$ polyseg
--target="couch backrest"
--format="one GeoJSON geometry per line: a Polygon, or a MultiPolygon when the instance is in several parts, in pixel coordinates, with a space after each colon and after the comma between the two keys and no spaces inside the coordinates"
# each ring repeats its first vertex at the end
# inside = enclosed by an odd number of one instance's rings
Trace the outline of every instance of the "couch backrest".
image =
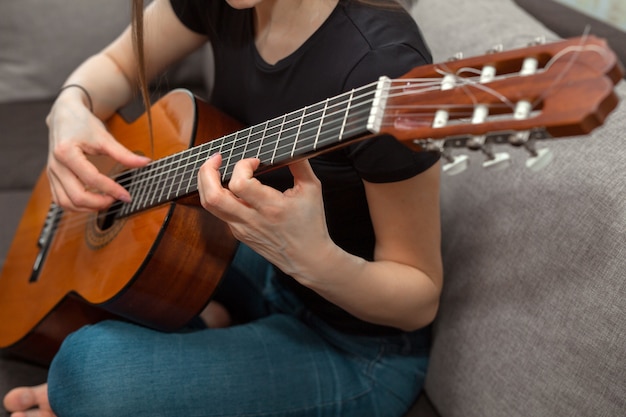
{"type": "MultiPolygon", "coordinates": [[[[626,407],[626,103],[622,103],[601,128],[586,137],[557,140],[548,144],[555,154],[555,161],[542,171],[535,173],[524,168],[525,153],[512,148],[513,166],[504,172],[492,173],[480,167],[483,157],[472,153],[470,169],[458,176],[444,177],[442,186],[443,253],[445,264],[445,281],[441,309],[435,325],[432,361],[426,384],[427,393],[443,417],[536,416],[622,416],[626,407]]],[[[506,47],[521,46],[540,34],[552,39],[553,35],[509,0],[419,0],[413,10],[438,60],[444,60],[459,50],[471,55],[481,54],[496,43],[503,43],[506,47]]],[[[618,90],[621,98],[626,100],[626,86],[623,81],[618,90]]]]}
{"type": "MultiPolygon", "coordinates": [[[[0,5],[0,103],[20,101],[48,99],[55,96],[62,83],[76,66],[89,56],[97,52],[117,37],[130,21],[130,0],[91,0],[87,1],[65,0],[1,0],[0,5]]],[[[200,56],[196,54],[193,58],[193,69],[185,65],[180,65],[170,71],[168,79],[172,85],[204,83],[200,56]]]]}

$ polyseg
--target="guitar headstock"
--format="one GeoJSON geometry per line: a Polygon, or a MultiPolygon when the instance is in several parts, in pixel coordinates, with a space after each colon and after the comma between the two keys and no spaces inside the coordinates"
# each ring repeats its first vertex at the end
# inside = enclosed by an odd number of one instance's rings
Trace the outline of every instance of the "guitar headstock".
{"type": "Polygon", "coordinates": [[[452,148],[463,148],[482,151],[486,156],[485,167],[497,167],[508,164],[508,154],[493,152],[493,144],[504,144],[523,147],[532,155],[526,165],[534,169],[544,166],[552,158],[548,150],[535,148],[535,141],[543,139],[584,135],[601,125],[619,102],[613,88],[623,75],[622,68],[616,56],[602,39],[591,36],[585,36],[548,44],[536,43],[524,48],[501,52],[497,47],[484,55],[419,67],[389,83],[380,131],[394,135],[397,139],[418,150],[440,151],[447,162],[443,170],[453,173],[461,171],[467,163],[467,156],[452,157],[452,148]]]}

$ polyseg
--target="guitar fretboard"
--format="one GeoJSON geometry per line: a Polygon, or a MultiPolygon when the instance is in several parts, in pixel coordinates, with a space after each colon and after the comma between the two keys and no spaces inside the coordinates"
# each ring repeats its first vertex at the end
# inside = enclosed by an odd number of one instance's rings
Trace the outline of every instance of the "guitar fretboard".
{"type": "Polygon", "coordinates": [[[261,167],[281,165],[295,159],[322,152],[370,133],[376,133],[376,126],[372,119],[378,117],[378,110],[382,111],[384,106],[383,92],[385,79],[380,81],[351,91],[219,138],[206,143],[155,161],[144,167],[125,172],[116,180],[130,191],[133,198],[132,203],[119,203],[118,217],[123,217],[184,196],[197,191],[197,174],[202,164],[213,154],[220,153],[223,159],[220,169],[223,183],[227,183],[231,178],[235,164],[244,158],[260,158],[261,167]]]}

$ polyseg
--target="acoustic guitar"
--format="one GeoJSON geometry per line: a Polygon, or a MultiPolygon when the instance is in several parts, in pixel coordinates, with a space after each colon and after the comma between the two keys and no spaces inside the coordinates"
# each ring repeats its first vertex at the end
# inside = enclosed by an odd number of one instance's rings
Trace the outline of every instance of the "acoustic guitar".
{"type": "Polygon", "coordinates": [[[117,202],[103,212],[83,213],[65,211],[53,204],[46,174],[42,173],[27,205],[0,276],[0,348],[39,363],[48,363],[65,337],[80,326],[108,318],[127,320],[163,331],[174,331],[185,325],[205,307],[234,254],[237,243],[226,226],[201,208],[197,193],[197,173],[202,163],[217,151],[224,157],[220,171],[226,185],[238,160],[254,156],[261,160],[260,173],[383,133],[390,134],[414,150],[442,153],[445,172],[458,173],[467,162],[465,155],[454,156],[455,149],[464,148],[483,152],[487,168],[507,164],[507,155],[494,150],[502,144],[522,147],[530,152],[529,167],[541,167],[549,157],[545,151],[534,146],[539,139],[584,135],[600,125],[619,102],[613,88],[623,75],[621,65],[603,39],[587,36],[546,44],[536,44],[510,51],[493,50],[484,55],[418,67],[396,80],[383,77],[370,84],[254,126],[245,127],[183,90],[174,90],[152,105],[154,149],[150,147],[146,114],[129,124],[118,114],[106,123],[109,130],[123,145],[139,153],[155,155],[154,161],[142,168],[126,170],[104,157],[93,157],[94,164],[132,192],[132,203],[117,202]]]}

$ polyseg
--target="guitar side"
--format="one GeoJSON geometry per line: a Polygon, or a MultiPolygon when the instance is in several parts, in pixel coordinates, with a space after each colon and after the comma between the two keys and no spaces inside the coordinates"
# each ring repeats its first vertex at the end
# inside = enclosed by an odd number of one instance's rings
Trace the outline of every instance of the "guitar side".
{"type": "MultiPolygon", "coordinates": [[[[202,209],[193,196],[178,202],[170,202],[113,222],[106,226],[99,222],[96,213],[64,212],[56,226],[37,274],[33,274],[33,266],[42,252],[37,243],[46,221],[51,200],[47,176],[43,172],[36,186],[19,225],[0,278],[0,347],[27,359],[43,363],[48,362],[67,334],[83,325],[108,318],[121,318],[161,330],[170,331],[180,328],[203,309],[217,286],[234,253],[236,242],[225,225],[202,209]]],[[[228,119],[220,120],[221,115],[185,91],[178,90],[168,94],[152,106],[154,137],[154,156],[148,138],[149,134],[146,114],[129,124],[119,116],[112,117],[107,126],[114,137],[130,149],[158,159],[200,143],[199,137],[209,140],[222,135],[237,126],[228,119]]],[[[112,161],[101,157],[93,161],[103,173],[119,170],[112,161]]]]}

